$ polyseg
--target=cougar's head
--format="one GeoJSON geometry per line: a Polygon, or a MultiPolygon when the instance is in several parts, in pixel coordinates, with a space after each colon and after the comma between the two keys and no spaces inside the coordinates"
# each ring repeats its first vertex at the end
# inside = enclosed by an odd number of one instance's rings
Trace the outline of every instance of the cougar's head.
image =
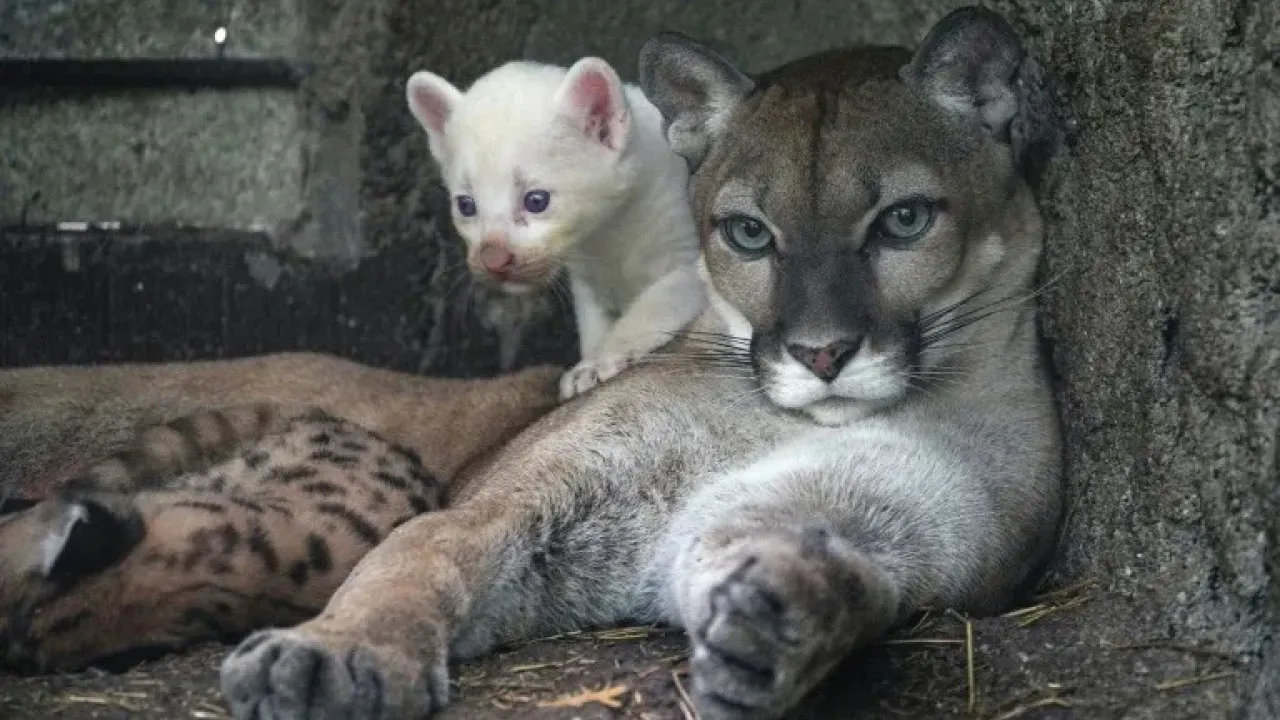
{"type": "Polygon", "coordinates": [[[669,32],[652,39],[641,53],[641,77],[645,92],[664,115],[668,141],[693,167],[692,196],[713,303],[742,339],[750,338],[752,364],[771,402],[831,424],[847,422],[901,400],[917,383],[946,373],[956,347],[991,329],[973,320],[986,298],[1026,293],[1038,255],[1040,236],[1035,203],[1017,168],[1027,133],[1025,100],[1017,77],[1025,55],[1013,31],[998,14],[968,7],[946,17],[929,33],[916,53],[894,47],[840,50],[802,59],[754,78],[690,39],[669,32]]]}

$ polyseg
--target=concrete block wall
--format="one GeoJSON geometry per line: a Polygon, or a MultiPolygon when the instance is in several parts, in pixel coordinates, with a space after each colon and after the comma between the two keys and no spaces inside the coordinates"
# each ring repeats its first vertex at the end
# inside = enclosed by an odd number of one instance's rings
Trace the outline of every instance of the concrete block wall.
{"type": "MultiPolygon", "coordinates": [[[[0,132],[6,146],[0,161],[0,223],[77,220],[145,223],[164,222],[211,227],[266,227],[291,219],[301,211],[304,125],[296,93],[286,90],[174,91],[105,93],[9,92],[0,101],[0,132]]],[[[130,0],[14,0],[0,9],[0,58],[213,58],[221,51],[228,57],[295,57],[299,52],[304,24],[299,3],[226,2],[222,3],[134,2],[130,0]],[[221,47],[214,42],[217,27],[235,28],[221,47]]]]}
{"type": "Polygon", "coordinates": [[[266,232],[302,255],[350,263],[361,254],[358,205],[360,124],[348,101],[352,78],[360,75],[369,19],[377,17],[378,3],[344,3],[321,0],[182,2],[118,0],[15,0],[0,7],[0,59],[40,58],[113,59],[178,58],[276,58],[298,62],[310,70],[298,88],[168,89],[99,92],[88,90],[9,90],[0,96],[0,225],[88,221],[266,232]]]}

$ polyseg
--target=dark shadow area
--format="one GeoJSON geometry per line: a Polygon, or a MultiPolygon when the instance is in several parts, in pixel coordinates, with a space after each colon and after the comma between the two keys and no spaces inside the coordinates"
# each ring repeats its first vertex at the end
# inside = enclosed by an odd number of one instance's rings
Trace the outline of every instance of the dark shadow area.
{"type": "MultiPolygon", "coordinates": [[[[479,323],[456,275],[448,274],[452,292],[443,295],[429,285],[437,269],[434,249],[412,237],[389,245],[351,269],[309,261],[275,249],[270,239],[262,234],[151,229],[78,234],[12,229],[0,233],[0,315],[5,316],[4,342],[0,344],[0,368],[42,364],[91,364],[134,361],[158,362],[227,358],[290,350],[328,352],[376,366],[410,372],[459,377],[489,376],[498,372],[498,342],[493,331],[479,323]]],[[[519,367],[544,362],[567,364],[573,359],[573,320],[558,315],[526,331],[519,367]]]]}

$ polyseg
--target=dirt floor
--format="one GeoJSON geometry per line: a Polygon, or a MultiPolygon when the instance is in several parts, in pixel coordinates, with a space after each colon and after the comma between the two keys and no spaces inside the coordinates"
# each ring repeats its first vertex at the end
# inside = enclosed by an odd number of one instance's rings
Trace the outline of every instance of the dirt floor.
{"type": "MultiPolygon", "coordinates": [[[[1167,720],[1213,720],[1235,716],[1234,699],[1253,683],[1253,662],[1208,648],[1173,645],[1133,629],[1140,615],[1133,603],[1087,583],[1037,597],[1030,605],[1004,616],[971,622],[949,613],[927,613],[915,624],[839,669],[793,717],[799,719],[981,718],[987,720],[1022,718],[1135,718],[1167,720]]],[[[482,718],[686,720],[695,716],[682,696],[687,686],[685,641],[680,633],[660,628],[621,628],[536,641],[458,668],[455,700],[440,720],[470,720],[482,718]]],[[[22,678],[0,675],[0,717],[9,720],[63,719],[224,720],[229,717],[216,690],[217,665],[226,648],[213,646],[141,665],[121,675],[94,670],[70,675],[22,678]]]]}

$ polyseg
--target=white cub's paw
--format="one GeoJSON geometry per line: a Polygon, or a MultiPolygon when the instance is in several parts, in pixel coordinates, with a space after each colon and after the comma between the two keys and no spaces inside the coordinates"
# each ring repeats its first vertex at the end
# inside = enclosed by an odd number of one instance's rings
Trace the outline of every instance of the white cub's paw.
{"type": "Polygon", "coordinates": [[[629,352],[603,354],[597,357],[585,359],[562,376],[560,383],[560,400],[565,401],[584,393],[596,386],[611,379],[636,363],[643,353],[629,352]]]}

